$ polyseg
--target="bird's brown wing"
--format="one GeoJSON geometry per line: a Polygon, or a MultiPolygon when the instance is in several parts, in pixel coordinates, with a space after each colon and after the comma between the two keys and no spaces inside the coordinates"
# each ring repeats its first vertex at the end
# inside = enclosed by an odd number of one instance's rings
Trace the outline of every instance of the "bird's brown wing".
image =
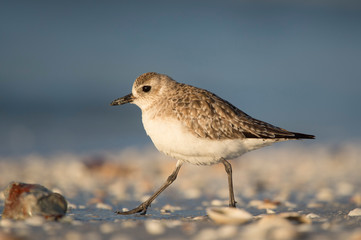
{"type": "Polygon", "coordinates": [[[205,90],[185,85],[186,87],[178,89],[178,94],[181,93],[183,97],[181,99],[177,98],[170,99],[173,110],[173,114],[175,114],[178,120],[182,122],[184,126],[201,138],[206,138],[214,140],[217,139],[256,138],[274,139],[275,138],[288,138],[292,139],[303,138],[315,138],[311,135],[290,132],[286,130],[253,118],[248,115],[231,104],[212,93],[205,90]]]}

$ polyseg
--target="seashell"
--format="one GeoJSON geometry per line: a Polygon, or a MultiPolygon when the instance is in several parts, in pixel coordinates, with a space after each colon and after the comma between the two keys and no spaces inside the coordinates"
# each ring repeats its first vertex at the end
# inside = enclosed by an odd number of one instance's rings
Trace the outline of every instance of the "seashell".
{"type": "Polygon", "coordinates": [[[225,207],[218,207],[216,208],[208,208],[207,211],[208,216],[215,222],[219,224],[242,224],[247,222],[251,220],[253,217],[251,214],[246,211],[242,209],[233,208],[225,207]]]}
{"type": "Polygon", "coordinates": [[[252,200],[249,204],[249,206],[258,208],[259,209],[276,209],[281,203],[278,201],[272,201],[268,199],[266,199],[262,201],[260,200],[252,200]]]}
{"type": "Polygon", "coordinates": [[[348,216],[361,216],[361,208],[356,208],[352,210],[348,213],[348,216]]]}
{"type": "Polygon", "coordinates": [[[311,224],[312,222],[311,218],[310,218],[305,215],[295,212],[284,212],[277,215],[288,220],[295,223],[300,224],[311,224]]]}

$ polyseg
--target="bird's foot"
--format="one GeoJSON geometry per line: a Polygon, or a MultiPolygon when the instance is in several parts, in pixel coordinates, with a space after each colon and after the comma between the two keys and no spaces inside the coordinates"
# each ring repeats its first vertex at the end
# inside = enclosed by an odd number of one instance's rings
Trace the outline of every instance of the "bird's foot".
{"type": "Polygon", "coordinates": [[[229,207],[234,208],[236,208],[236,203],[238,202],[234,201],[229,203],[229,207]]]}
{"type": "Polygon", "coordinates": [[[140,213],[140,215],[145,215],[150,204],[146,203],[148,202],[143,202],[142,204],[135,208],[131,210],[127,211],[117,211],[114,213],[121,215],[129,215],[137,213],[140,213]]]}

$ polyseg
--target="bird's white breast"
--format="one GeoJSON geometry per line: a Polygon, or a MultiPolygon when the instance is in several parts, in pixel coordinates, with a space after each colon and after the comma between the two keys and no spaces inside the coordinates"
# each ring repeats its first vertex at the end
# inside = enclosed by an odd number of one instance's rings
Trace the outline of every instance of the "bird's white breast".
{"type": "Polygon", "coordinates": [[[247,152],[268,145],[272,144],[275,140],[253,139],[239,139],[217,140],[212,140],[199,137],[183,126],[177,119],[167,118],[154,118],[143,112],[142,117],[144,128],[158,150],[179,160],[199,165],[211,165],[219,162],[221,158],[230,159],[238,157],[247,152]]]}

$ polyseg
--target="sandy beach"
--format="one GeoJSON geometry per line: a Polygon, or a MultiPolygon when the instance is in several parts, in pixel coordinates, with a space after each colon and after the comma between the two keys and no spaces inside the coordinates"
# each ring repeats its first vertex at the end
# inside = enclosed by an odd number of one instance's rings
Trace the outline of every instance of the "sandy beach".
{"type": "MultiPolygon", "coordinates": [[[[47,221],[37,217],[22,221],[4,219],[0,220],[0,239],[199,239],[346,239],[355,240],[361,238],[361,218],[356,210],[361,207],[361,181],[360,174],[361,164],[359,143],[334,146],[295,142],[284,144],[280,144],[250,153],[231,161],[233,167],[235,194],[238,208],[246,211],[253,216],[246,224],[218,224],[207,213],[207,209],[220,209],[228,205],[228,191],[226,174],[222,165],[204,166],[185,165],[181,170],[177,180],[153,203],[145,216],[136,215],[122,216],[115,214],[116,210],[129,209],[138,205],[157,189],[172,171],[176,161],[152,149],[127,149],[117,152],[105,152],[94,155],[61,154],[49,156],[32,155],[0,159],[0,186],[3,190],[9,182],[14,181],[40,184],[65,196],[68,202],[68,211],[65,217],[58,221],[47,221]]],[[[1,195],[0,212],[4,206],[4,196],[1,195]]]]}

